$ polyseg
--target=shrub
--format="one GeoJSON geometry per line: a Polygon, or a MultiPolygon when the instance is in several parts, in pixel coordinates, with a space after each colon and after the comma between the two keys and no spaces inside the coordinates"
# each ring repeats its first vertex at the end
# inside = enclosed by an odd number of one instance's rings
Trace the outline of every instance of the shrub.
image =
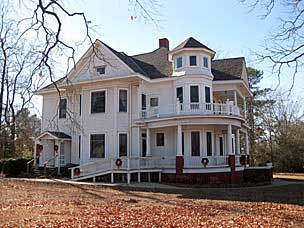
{"type": "Polygon", "coordinates": [[[16,159],[0,160],[0,166],[2,171],[5,176],[10,177],[16,177],[22,173],[25,173],[27,168],[27,162],[31,160],[30,159],[20,158],[16,159]]]}

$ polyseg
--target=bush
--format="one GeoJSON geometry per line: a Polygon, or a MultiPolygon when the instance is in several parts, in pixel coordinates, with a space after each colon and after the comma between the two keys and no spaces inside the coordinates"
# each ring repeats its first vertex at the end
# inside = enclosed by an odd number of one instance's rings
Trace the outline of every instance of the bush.
{"type": "Polygon", "coordinates": [[[4,160],[0,160],[0,169],[5,176],[10,177],[16,177],[22,173],[25,173],[27,170],[27,162],[31,160],[32,159],[19,158],[17,159],[12,159],[4,160]]]}

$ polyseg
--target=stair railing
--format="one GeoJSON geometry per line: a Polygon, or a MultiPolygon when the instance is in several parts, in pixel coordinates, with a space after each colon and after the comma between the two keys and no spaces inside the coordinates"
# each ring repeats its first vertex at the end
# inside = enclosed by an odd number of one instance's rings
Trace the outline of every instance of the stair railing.
{"type": "Polygon", "coordinates": [[[35,159],[34,157],[32,160],[31,158],[31,160],[27,162],[27,174],[29,174],[30,170],[30,164],[33,163],[34,163],[35,159]]]}
{"type": "Polygon", "coordinates": [[[53,159],[55,164],[55,160],[58,156],[59,155],[54,155],[56,156],[52,157],[46,161],[44,163],[44,176],[48,175],[47,174],[47,166],[53,159]]]}

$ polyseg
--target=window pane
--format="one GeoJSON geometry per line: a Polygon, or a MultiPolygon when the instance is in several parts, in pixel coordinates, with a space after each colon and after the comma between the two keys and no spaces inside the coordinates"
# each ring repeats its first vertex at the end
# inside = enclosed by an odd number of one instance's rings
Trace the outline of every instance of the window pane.
{"type": "Polygon", "coordinates": [[[219,144],[220,148],[220,155],[223,156],[224,146],[223,141],[223,137],[221,137],[219,138],[219,142],[220,146],[219,144]]]}
{"type": "Polygon", "coordinates": [[[65,99],[61,99],[59,103],[59,118],[66,118],[66,112],[67,104],[67,100],[65,99]]]}
{"type": "Polygon", "coordinates": [[[146,95],[144,94],[142,94],[142,110],[146,110],[146,95]]]}
{"type": "Polygon", "coordinates": [[[185,147],[184,134],[184,132],[182,132],[182,155],[184,155],[185,147]]]}
{"type": "Polygon", "coordinates": [[[150,106],[153,107],[157,107],[158,105],[158,98],[150,98],[150,106]]]}
{"type": "Polygon", "coordinates": [[[81,117],[82,107],[82,95],[80,95],[79,102],[79,114],[81,117]]]}
{"type": "Polygon", "coordinates": [[[178,57],[176,61],[176,68],[181,68],[182,66],[182,57],[178,57]]]}
{"type": "Polygon", "coordinates": [[[208,57],[203,57],[203,66],[207,68],[208,68],[208,57]]]}
{"type": "Polygon", "coordinates": [[[191,103],[195,102],[199,102],[199,87],[197,86],[191,86],[190,89],[190,101],[191,103]]]}
{"type": "Polygon", "coordinates": [[[200,156],[200,132],[191,132],[191,152],[192,156],[200,156]]]}
{"type": "Polygon", "coordinates": [[[197,65],[196,56],[190,56],[189,58],[190,62],[190,66],[196,66],[197,65]]]}
{"type": "Polygon", "coordinates": [[[127,156],[127,134],[119,134],[119,154],[120,158],[122,156],[127,156]]]}
{"type": "Polygon", "coordinates": [[[105,91],[99,91],[97,92],[92,92],[91,97],[91,113],[98,113],[105,112],[105,91]]]}
{"type": "Polygon", "coordinates": [[[96,68],[96,71],[100,74],[105,74],[105,67],[100,67],[96,68]]]}
{"type": "Polygon", "coordinates": [[[183,103],[183,87],[178,87],[176,92],[177,94],[177,98],[179,99],[180,103],[183,103]]]}
{"type": "Polygon", "coordinates": [[[90,138],[90,157],[93,158],[105,158],[105,135],[103,134],[92,134],[90,138]]]}
{"type": "Polygon", "coordinates": [[[212,156],[212,134],[211,132],[207,132],[206,136],[207,138],[207,156],[212,156]]]}
{"type": "Polygon", "coordinates": [[[127,112],[127,90],[119,90],[119,112],[127,112]]]}
{"type": "Polygon", "coordinates": [[[164,133],[157,133],[156,136],[157,142],[157,146],[164,146],[164,133]]]}
{"type": "Polygon", "coordinates": [[[205,87],[205,101],[206,103],[210,103],[211,102],[211,98],[210,89],[209,87],[205,87]]]}

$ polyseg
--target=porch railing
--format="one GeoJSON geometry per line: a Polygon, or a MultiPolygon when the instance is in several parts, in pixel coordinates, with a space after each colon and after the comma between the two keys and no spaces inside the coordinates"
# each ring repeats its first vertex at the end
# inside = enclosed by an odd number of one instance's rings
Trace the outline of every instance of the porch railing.
{"type": "Polygon", "coordinates": [[[163,106],[152,107],[148,107],[144,110],[141,111],[141,115],[140,118],[144,119],[148,118],[163,117],[167,117],[179,115],[190,115],[194,114],[203,115],[230,115],[241,116],[241,113],[239,107],[234,105],[230,102],[224,103],[182,103],[178,102],[175,104],[171,104],[163,106]]]}
{"type": "Polygon", "coordinates": [[[176,157],[121,157],[122,163],[120,167],[116,166],[115,162],[117,158],[109,158],[96,161],[84,164],[76,167],[70,168],[71,172],[71,178],[73,179],[77,178],[84,177],[100,173],[104,173],[118,171],[146,170],[152,169],[175,168],[176,157]],[[79,169],[80,172],[76,175],[74,170],[79,169]]]}
{"type": "Polygon", "coordinates": [[[222,166],[228,166],[228,156],[190,156],[188,157],[184,157],[184,168],[201,168],[203,167],[202,163],[202,159],[204,158],[208,158],[209,162],[207,166],[207,167],[222,166]]]}

